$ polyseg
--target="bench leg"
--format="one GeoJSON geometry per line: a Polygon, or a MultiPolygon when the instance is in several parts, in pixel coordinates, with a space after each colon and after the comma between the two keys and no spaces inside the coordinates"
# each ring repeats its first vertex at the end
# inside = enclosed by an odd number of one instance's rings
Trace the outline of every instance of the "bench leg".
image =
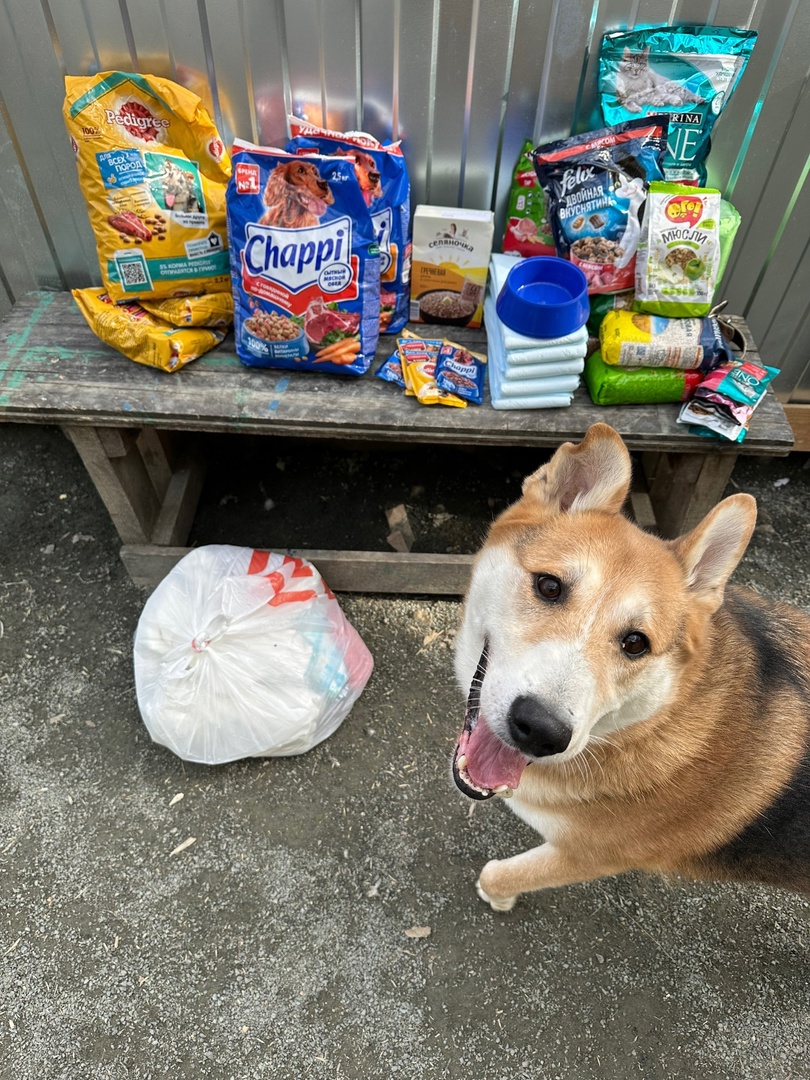
{"type": "Polygon", "coordinates": [[[124,544],[172,546],[184,543],[188,536],[204,478],[203,458],[190,445],[179,454],[166,434],[147,429],[142,430],[64,426],[63,430],[74,444],[124,544]]]}
{"type": "Polygon", "coordinates": [[[737,454],[645,453],[642,457],[642,463],[659,532],[664,538],[673,538],[692,530],[721,499],[736,462],[737,454]]]}

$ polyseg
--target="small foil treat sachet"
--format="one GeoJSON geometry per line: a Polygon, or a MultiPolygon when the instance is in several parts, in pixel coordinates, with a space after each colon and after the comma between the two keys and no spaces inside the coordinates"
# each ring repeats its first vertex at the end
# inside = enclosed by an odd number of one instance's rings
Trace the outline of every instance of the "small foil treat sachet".
{"type": "Polygon", "coordinates": [[[436,383],[440,389],[453,393],[471,403],[482,404],[486,374],[486,357],[468,350],[451,342],[443,342],[438,355],[435,372],[436,383]]]}
{"type": "Polygon", "coordinates": [[[780,370],[758,365],[750,361],[741,363],[723,364],[707,376],[696,389],[692,398],[682,406],[678,418],[678,423],[691,425],[701,430],[702,434],[714,433],[734,442],[743,442],[754,412],[764,397],[768,386],[780,370]]]}
{"type": "Polygon", "coordinates": [[[384,381],[392,383],[406,390],[406,385],[403,372],[403,364],[398,350],[395,350],[387,360],[385,360],[376,373],[376,377],[384,381]]]}

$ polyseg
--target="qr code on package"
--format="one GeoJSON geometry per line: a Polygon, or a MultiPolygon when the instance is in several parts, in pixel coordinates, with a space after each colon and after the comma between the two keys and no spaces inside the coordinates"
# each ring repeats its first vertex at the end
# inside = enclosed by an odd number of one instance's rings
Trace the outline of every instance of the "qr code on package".
{"type": "Polygon", "coordinates": [[[152,281],[144,258],[129,254],[125,258],[116,257],[115,261],[121,283],[126,291],[136,290],[145,287],[152,289],[152,281]]]}

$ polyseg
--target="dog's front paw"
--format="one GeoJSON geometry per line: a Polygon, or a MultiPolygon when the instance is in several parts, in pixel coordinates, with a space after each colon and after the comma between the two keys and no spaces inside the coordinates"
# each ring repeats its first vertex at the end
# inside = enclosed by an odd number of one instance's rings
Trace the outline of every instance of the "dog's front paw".
{"type": "Polygon", "coordinates": [[[476,890],[480,898],[491,906],[494,911],[501,912],[511,911],[516,901],[517,896],[498,896],[489,891],[493,889],[492,880],[497,865],[497,861],[491,861],[484,867],[476,885],[476,890]]]}

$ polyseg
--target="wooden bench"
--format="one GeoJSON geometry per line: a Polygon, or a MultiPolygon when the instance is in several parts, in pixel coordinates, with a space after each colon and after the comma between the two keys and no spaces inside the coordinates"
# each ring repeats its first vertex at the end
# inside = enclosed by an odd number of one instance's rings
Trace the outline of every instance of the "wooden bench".
{"type": "MultiPolygon", "coordinates": [[[[739,445],[695,435],[676,423],[678,405],[596,408],[583,387],[570,408],[538,411],[496,411],[488,405],[458,409],[423,406],[372,375],[356,378],[246,368],[237,361],[228,337],[223,346],[171,375],[130,362],[95,338],[67,293],[35,292],[20,300],[0,326],[0,421],[59,425],[74,443],[122,539],[121,556],[134,582],[152,588],[183,554],[203,482],[204,464],[192,444],[195,431],[481,446],[555,447],[567,440],[578,441],[591,423],[603,419],[619,431],[631,451],[639,452],[654,522],[645,519],[643,500],[636,498],[637,518],[672,537],[693,526],[722,495],[738,455],[787,455],[793,444],[792,431],[779,402],[770,391],[757,412],[745,441],[739,445]]],[[[369,552],[298,551],[313,561],[336,591],[461,594],[467,581],[472,556],[369,552]]],[[[452,337],[482,351],[487,348],[484,331],[465,331],[452,337]]],[[[393,351],[393,339],[383,338],[377,359],[393,351]]],[[[754,361],[758,355],[745,323],[739,320],[754,361]]]]}

